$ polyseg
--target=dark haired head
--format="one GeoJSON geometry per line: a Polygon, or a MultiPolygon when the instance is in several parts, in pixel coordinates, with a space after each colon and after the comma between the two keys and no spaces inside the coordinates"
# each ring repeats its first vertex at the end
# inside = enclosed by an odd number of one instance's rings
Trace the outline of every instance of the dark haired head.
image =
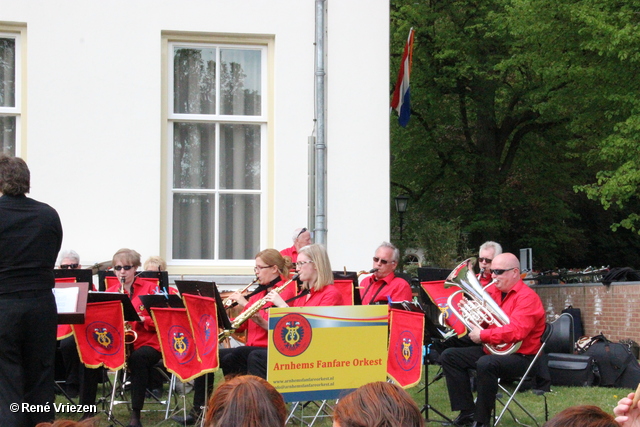
{"type": "Polygon", "coordinates": [[[265,380],[259,377],[250,375],[244,375],[228,379],[217,387],[209,402],[208,409],[205,420],[205,426],[210,427],[284,427],[287,416],[287,411],[283,398],[277,390],[265,380]]]}
{"type": "Polygon", "coordinates": [[[20,196],[29,192],[30,188],[30,172],[24,160],[18,157],[12,157],[2,153],[0,153],[0,193],[11,196],[20,196]]]}

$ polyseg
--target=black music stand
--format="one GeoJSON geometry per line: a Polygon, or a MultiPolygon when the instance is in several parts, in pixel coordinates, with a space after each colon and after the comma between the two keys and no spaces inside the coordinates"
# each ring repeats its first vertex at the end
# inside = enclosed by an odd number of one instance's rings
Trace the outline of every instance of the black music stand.
{"type": "Polygon", "coordinates": [[[333,271],[333,278],[339,280],[351,280],[353,284],[353,305],[362,305],[361,296],[360,296],[358,276],[357,272],[349,271],[333,271]]]}
{"type": "Polygon", "coordinates": [[[136,310],[133,306],[129,297],[125,294],[114,292],[89,292],[87,301],[90,303],[96,302],[119,301],[122,303],[123,308],[124,320],[127,321],[139,321],[141,320],[136,310]]]}
{"type": "Polygon", "coordinates": [[[58,324],[80,324],[84,323],[86,310],[87,298],[90,282],[63,282],[55,284],[54,292],[56,299],[56,303],[58,307],[58,324]],[[60,311],[60,308],[67,305],[72,305],[71,310],[66,310],[60,311]],[[72,291],[67,294],[64,290],[77,288],[77,291],[72,291]],[[75,300],[63,301],[67,298],[75,298],[75,300]]]}
{"type": "Polygon", "coordinates": [[[151,315],[151,308],[185,308],[184,303],[180,296],[176,295],[142,295],[139,297],[144,306],[146,311],[151,315]]]}
{"type": "Polygon", "coordinates": [[[189,294],[212,298],[215,299],[218,324],[218,327],[227,330],[231,329],[232,325],[226,311],[223,306],[222,299],[215,282],[184,280],[176,280],[175,283],[180,294],[189,294]]]}
{"type": "Polygon", "coordinates": [[[93,290],[93,274],[91,269],[54,269],[54,276],[56,279],[61,278],[75,278],[77,282],[86,282],[90,284],[90,289],[88,290],[93,290]]]}

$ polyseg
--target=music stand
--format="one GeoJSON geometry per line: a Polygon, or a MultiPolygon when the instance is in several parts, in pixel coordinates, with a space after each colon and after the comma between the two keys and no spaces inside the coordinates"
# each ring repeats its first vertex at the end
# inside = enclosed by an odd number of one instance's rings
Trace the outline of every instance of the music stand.
{"type": "Polygon", "coordinates": [[[141,320],[136,310],[133,306],[129,297],[125,294],[114,292],[88,292],[88,303],[99,302],[118,301],[122,302],[124,319],[126,321],[139,321],[141,320]]]}
{"type": "Polygon", "coordinates": [[[179,295],[143,295],[139,297],[149,315],[151,315],[151,308],[185,308],[184,303],[179,295]]]}
{"type": "Polygon", "coordinates": [[[67,283],[55,283],[54,293],[58,310],[58,324],[81,324],[85,322],[85,318],[88,290],[89,292],[89,282],[71,282],[67,283]],[[77,292],[72,289],[77,287],[77,292]]]}
{"type": "Polygon", "coordinates": [[[334,279],[341,280],[351,280],[353,284],[353,305],[362,305],[361,296],[360,296],[358,276],[357,272],[347,271],[339,272],[341,271],[334,271],[333,274],[334,279]]]}
{"type": "Polygon", "coordinates": [[[218,327],[227,330],[231,330],[232,324],[223,306],[222,299],[215,282],[183,280],[176,280],[175,283],[180,294],[189,294],[212,298],[215,299],[218,324],[218,327]]]}
{"type": "Polygon", "coordinates": [[[74,277],[76,282],[86,282],[90,284],[91,289],[92,291],[94,287],[93,282],[93,274],[91,269],[54,269],[54,276],[56,279],[61,278],[67,278],[74,277]]]}

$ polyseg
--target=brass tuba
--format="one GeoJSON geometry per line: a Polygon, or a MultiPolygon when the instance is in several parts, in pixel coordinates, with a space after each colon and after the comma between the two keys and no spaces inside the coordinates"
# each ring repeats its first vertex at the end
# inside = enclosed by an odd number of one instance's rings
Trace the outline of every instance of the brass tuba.
{"type": "MultiPolygon", "coordinates": [[[[511,323],[508,317],[480,284],[476,276],[472,271],[477,259],[472,257],[459,264],[448,276],[444,283],[445,289],[455,285],[461,289],[448,296],[447,306],[452,310],[469,331],[475,327],[485,329],[492,324],[498,327],[511,323]],[[465,304],[458,307],[453,301],[458,293],[463,293],[467,300],[465,304]]],[[[484,344],[488,351],[496,355],[509,355],[518,350],[522,342],[506,343],[496,345],[484,344]]],[[[492,286],[493,281],[486,286],[492,286]]]]}

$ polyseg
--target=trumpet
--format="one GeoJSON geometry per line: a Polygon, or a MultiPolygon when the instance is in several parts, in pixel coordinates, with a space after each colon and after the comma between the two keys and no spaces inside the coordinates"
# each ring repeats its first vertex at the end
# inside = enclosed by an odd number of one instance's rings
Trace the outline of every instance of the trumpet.
{"type": "MultiPolygon", "coordinates": [[[[237,305],[237,302],[235,302],[228,297],[225,299],[222,304],[225,309],[227,309],[237,305]]],[[[251,282],[239,291],[240,294],[244,293],[247,290],[253,285],[260,280],[256,277],[256,279],[251,282]]]]}
{"type": "MultiPolygon", "coordinates": [[[[250,318],[258,312],[267,303],[266,296],[256,302],[243,312],[233,321],[231,325],[231,329],[223,331],[219,333],[218,338],[219,342],[221,342],[228,337],[237,329],[250,318]]],[[[300,274],[296,274],[290,279],[282,285],[273,289],[274,292],[280,293],[293,281],[297,280],[300,274]]]]}

